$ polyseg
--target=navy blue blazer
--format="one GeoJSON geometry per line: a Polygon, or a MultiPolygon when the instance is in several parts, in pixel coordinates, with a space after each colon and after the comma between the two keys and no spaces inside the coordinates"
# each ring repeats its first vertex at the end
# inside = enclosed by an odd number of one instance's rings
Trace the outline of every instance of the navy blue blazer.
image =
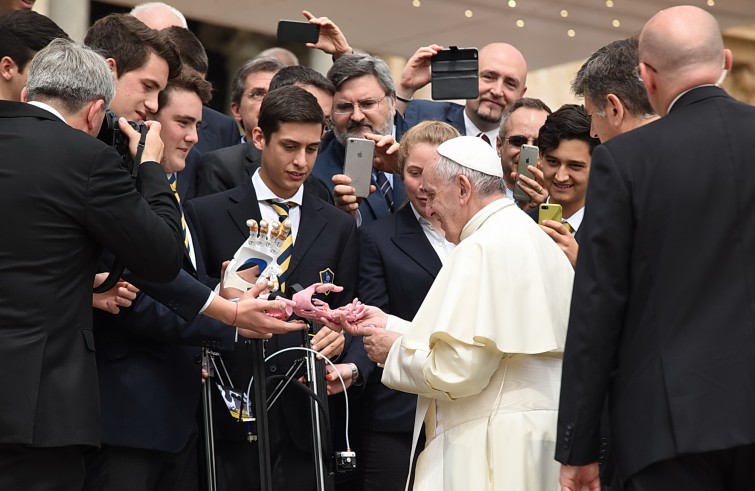
{"type": "Polygon", "coordinates": [[[102,442],[111,445],[171,452],[177,452],[185,446],[189,438],[196,430],[196,417],[201,391],[201,368],[197,361],[202,343],[210,343],[220,348],[229,349],[233,347],[235,329],[198,313],[210,295],[210,288],[202,280],[206,280],[201,251],[194,239],[197,270],[185,254],[183,269],[176,279],[166,284],[158,284],[145,281],[129,273],[123,276],[142,290],[131,307],[124,309],[116,316],[99,311],[94,313],[96,356],[100,388],[100,401],[102,412],[102,442]]]}
{"type": "Polygon", "coordinates": [[[239,144],[240,136],[238,125],[234,119],[207,106],[203,106],[202,113],[202,121],[198,129],[198,142],[193,146],[186,159],[186,167],[178,173],[177,190],[184,201],[191,199],[197,195],[197,167],[203,154],[219,149],[239,144]]]}
{"type": "Polygon", "coordinates": [[[450,102],[446,102],[422,100],[413,100],[408,104],[403,116],[403,125],[397,125],[397,128],[403,128],[402,134],[410,128],[423,121],[432,120],[444,122],[451,125],[459,131],[462,136],[466,134],[464,118],[464,106],[450,102]]]}
{"type": "MultiPolygon", "coordinates": [[[[357,296],[366,304],[376,306],[389,313],[411,322],[442,266],[440,259],[425,235],[410,206],[406,205],[394,214],[366,225],[360,228],[360,272],[357,296]]],[[[355,337],[349,349],[347,358],[357,363],[366,384],[360,399],[362,426],[371,431],[396,432],[412,432],[416,402],[416,395],[392,390],[381,384],[382,369],[366,357],[361,337],[355,337]]]]}
{"type": "MultiPolygon", "coordinates": [[[[333,175],[344,173],[345,147],[338,142],[332,130],[324,135],[311,175],[323,183],[332,195],[334,187],[332,180],[333,175]]],[[[375,192],[362,201],[359,208],[363,224],[387,216],[392,213],[381,193],[375,192]]],[[[406,200],[403,182],[398,174],[393,174],[394,209],[398,209],[406,200]]]]}

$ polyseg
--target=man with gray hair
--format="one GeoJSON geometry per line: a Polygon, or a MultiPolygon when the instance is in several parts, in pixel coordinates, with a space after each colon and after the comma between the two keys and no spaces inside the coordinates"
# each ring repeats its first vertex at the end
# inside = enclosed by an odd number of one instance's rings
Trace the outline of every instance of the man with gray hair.
{"type": "Polygon", "coordinates": [[[584,97],[584,107],[591,119],[591,135],[605,142],[618,135],[655,120],[657,116],[651,106],[642,82],[637,76],[638,56],[637,52],[638,42],[635,37],[615,41],[597,50],[580,68],[575,79],[572,83],[572,90],[577,96],[584,97]]]}
{"type": "Polygon", "coordinates": [[[447,141],[436,148],[439,157],[426,165],[422,177],[428,212],[439,218],[447,239],[458,245],[442,267],[411,324],[370,306],[365,317],[347,328],[352,334],[382,338],[385,342],[364,345],[372,361],[385,364],[382,382],[391,388],[419,395],[414,428],[414,445],[424,422],[428,442],[418,458],[414,489],[430,490],[445,489],[503,490],[508,489],[554,489],[558,482],[558,465],[553,462],[559,382],[573,276],[572,268],[562,251],[504,194],[501,165],[495,150],[478,137],[462,136],[447,141]]]}
{"type": "Polygon", "coordinates": [[[357,215],[358,224],[386,216],[398,209],[406,199],[403,184],[398,174],[392,174],[379,170],[381,159],[385,158],[386,152],[393,142],[395,107],[395,88],[388,65],[380,58],[364,54],[346,54],[336,60],[327,75],[335,87],[332,115],[333,129],[324,136],[312,175],[319,179],[332,193],[335,184],[350,185],[351,179],[343,180],[346,143],[348,138],[365,138],[375,141],[375,166],[372,173],[372,181],[377,190],[359,203],[354,195],[353,188],[342,194],[348,194],[351,201],[350,205],[340,207],[357,215]]]}
{"type": "MultiPolygon", "coordinates": [[[[3,157],[3,171],[0,180],[0,203],[4,210],[14,210],[5,217],[0,266],[0,369],[7,375],[0,383],[0,489],[39,489],[80,490],[84,480],[84,451],[100,445],[100,420],[91,308],[92,280],[102,247],[112,250],[131,271],[155,282],[171,281],[181,268],[183,243],[178,208],[159,163],[163,150],[158,123],[150,123],[139,168],[140,197],[117,151],[92,136],[99,132],[107,106],[114,96],[115,82],[104,58],[87,48],[59,38],[40,51],[30,64],[27,85],[21,98],[29,103],[0,101],[0,153],[3,157]],[[44,462],[45,472],[39,472],[39,462],[44,462]]],[[[128,137],[130,150],[135,155],[140,135],[121,118],[119,128],[128,137]]]]}

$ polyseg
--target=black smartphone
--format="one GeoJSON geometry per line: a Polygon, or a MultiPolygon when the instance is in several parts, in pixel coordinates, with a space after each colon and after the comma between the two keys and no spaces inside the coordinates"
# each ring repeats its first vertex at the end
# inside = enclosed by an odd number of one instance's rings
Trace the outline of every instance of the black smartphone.
{"type": "Polygon", "coordinates": [[[284,42],[313,43],[317,43],[319,36],[320,26],[306,22],[285,20],[279,20],[277,28],[277,40],[284,42]]]}
{"type": "Polygon", "coordinates": [[[451,99],[473,99],[479,96],[478,74],[479,65],[478,56],[478,50],[474,48],[460,48],[453,46],[441,51],[431,58],[431,77],[432,85],[431,92],[432,98],[436,100],[451,99]]]}

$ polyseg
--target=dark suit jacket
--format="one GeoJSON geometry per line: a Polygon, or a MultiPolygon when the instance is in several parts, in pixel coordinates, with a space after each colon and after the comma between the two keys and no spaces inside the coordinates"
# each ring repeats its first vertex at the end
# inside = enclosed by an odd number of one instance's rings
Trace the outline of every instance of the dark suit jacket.
{"type": "Polygon", "coordinates": [[[423,121],[432,120],[448,123],[459,131],[461,135],[465,135],[466,132],[464,120],[464,106],[450,102],[446,102],[422,100],[413,100],[408,104],[403,116],[403,125],[397,125],[397,128],[403,128],[402,134],[410,128],[423,121]]]}
{"type": "Polygon", "coordinates": [[[201,368],[197,360],[203,343],[217,348],[232,349],[235,330],[211,318],[198,314],[210,295],[210,288],[199,280],[205,278],[201,251],[194,240],[194,252],[197,264],[196,270],[185,253],[183,270],[175,280],[166,284],[154,284],[128,273],[126,279],[140,288],[140,293],[130,308],[124,309],[116,316],[95,310],[95,334],[103,426],[102,442],[110,445],[171,452],[177,452],[184,448],[189,438],[196,430],[196,418],[201,389],[201,368]]]}
{"type": "Polygon", "coordinates": [[[207,106],[203,106],[202,115],[202,121],[198,129],[198,141],[191,150],[186,159],[186,167],[178,173],[177,189],[183,201],[187,201],[197,195],[197,167],[203,154],[219,149],[237,145],[241,139],[238,126],[234,119],[207,106]]]}
{"type": "Polygon", "coordinates": [[[752,129],[755,125],[755,108],[735,101],[719,88],[701,86],[681,96],[667,116],[597,147],[593,154],[585,217],[580,229],[580,246],[564,361],[556,458],[566,464],[584,464],[598,460],[599,415],[608,390],[616,458],[620,475],[626,479],[649,464],[684,453],[696,453],[755,443],[755,364],[755,268],[751,259],[755,246],[755,232],[749,211],[755,200],[752,129]]]}
{"type": "MultiPolygon", "coordinates": [[[[332,132],[326,133],[319,148],[318,155],[311,175],[318,179],[328,190],[332,194],[334,188],[332,177],[337,174],[344,174],[345,147],[339,143],[332,132]]],[[[391,214],[392,212],[388,207],[384,197],[380,192],[374,192],[361,202],[359,209],[362,217],[362,224],[367,223],[391,214]]],[[[398,174],[393,174],[393,184],[394,210],[399,208],[406,200],[406,196],[402,180],[398,174]]]]}
{"type": "MultiPolygon", "coordinates": [[[[394,214],[360,227],[360,270],[358,296],[365,304],[376,306],[389,313],[407,320],[413,319],[442,265],[441,261],[425,235],[408,204],[394,214]]],[[[399,392],[386,387],[381,383],[382,369],[367,359],[360,337],[354,339],[349,349],[349,358],[361,352],[360,372],[366,380],[366,385],[360,400],[362,427],[371,431],[398,432],[412,432],[417,395],[399,392]]]]}
{"type": "MultiPolygon", "coordinates": [[[[356,294],[358,252],[357,233],[353,218],[311,194],[306,184],[301,211],[301,220],[288,272],[287,284],[293,285],[297,283],[305,287],[322,280],[322,275],[328,268],[332,272],[334,283],[344,286],[344,291],[325,299],[334,307],[350,302],[356,294]]],[[[250,236],[246,221],[251,218],[259,221],[261,217],[256,195],[251,180],[246,180],[244,184],[233,189],[193,200],[186,205],[186,211],[196,231],[195,237],[203,254],[208,274],[214,277],[219,277],[221,263],[232,258],[237,249],[250,236]]],[[[270,418],[285,418],[288,435],[270,435],[275,447],[275,439],[288,438],[297,445],[309,450],[307,441],[311,433],[308,412],[308,399],[290,388],[270,413],[270,418]]],[[[220,438],[241,440],[245,438],[244,428],[232,421],[225,409],[216,420],[216,433],[220,438]]],[[[266,343],[266,354],[269,355],[283,348],[302,345],[302,332],[274,336],[266,343]]],[[[301,358],[302,352],[288,352],[274,358],[265,365],[268,376],[284,374],[296,358],[301,358]]],[[[231,375],[237,385],[244,384],[245,391],[248,373],[240,373],[244,365],[251,367],[243,348],[239,347],[233,361],[235,368],[231,375]]]]}
{"type": "Polygon", "coordinates": [[[91,310],[93,277],[103,245],[114,252],[132,270],[153,281],[170,281],[179,271],[182,253],[181,229],[176,204],[161,167],[155,163],[142,164],[139,171],[142,199],[114,149],[81,131],[72,128],[47,111],[27,104],[0,101],[0,153],[3,161],[0,173],[0,203],[6,212],[0,250],[0,369],[6,375],[0,383],[0,442],[49,446],[100,445],[100,422],[91,310]]]}
{"type": "MultiPolygon", "coordinates": [[[[196,196],[203,196],[234,188],[248,181],[260,165],[261,154],[257,148],[250,143],[243,143],[205,154],[197,164],[197,185],[196,196]]],[[[310,174],[306,181],[310,191],[320,198],[332,204],[333,200],[331,192],[310,174]]]]}

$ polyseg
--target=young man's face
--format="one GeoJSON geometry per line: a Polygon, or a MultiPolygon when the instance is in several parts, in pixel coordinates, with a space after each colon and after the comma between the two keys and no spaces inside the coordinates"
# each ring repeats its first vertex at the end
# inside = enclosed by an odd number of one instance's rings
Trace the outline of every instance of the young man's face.
{"type": "Polygon", "coordinates": [[[145,121],[148,113],[158,113],[158,94],[167,84],[169,70],[167,62],[154,53],[150,53],[145,64],[134,70],[123,73],[120,77],[116,77],[116,95],[109,108],[118,115],[124,117],[130,121],[145,121]]]}
{"type": "Polygon", "coordinates": [[[262,153],[260,169],[260,176],[265,184],[279,197],[284,199],[291,198],[298,190],[310,173],[313,167],[322,133],[322,125],[318,123],[294,122],[280,123],[279,129],[271,135],[269,140],[266,140],[260,128],[256,127],[253,131],[253,143],[262,153]]]}
{"type": "Polygon", "coordinates": [[[547,151],[541,155],[541,162],[545,185],[550,195],[551,202],[562,205],[564,212],[564,218],[568,218],[574,213],[584,206],[591,161],[590,145],[582,140],[572,139],[568,140],[561,140],[557,148],[547,151]]]}
{"type": "Polygon", "coordinates": [[[190,150],[198,141],[197,131],[202,115],[202,103],[199,97],[195,92],[175,89],[171,91],[166,104],[161,108],[159,112],[150,118],[158,121],[161,125],[161,138],[164,144],[163,158],[161,164],[167,174],[183,170],[185,166],[185,160],[190,150]]]}

